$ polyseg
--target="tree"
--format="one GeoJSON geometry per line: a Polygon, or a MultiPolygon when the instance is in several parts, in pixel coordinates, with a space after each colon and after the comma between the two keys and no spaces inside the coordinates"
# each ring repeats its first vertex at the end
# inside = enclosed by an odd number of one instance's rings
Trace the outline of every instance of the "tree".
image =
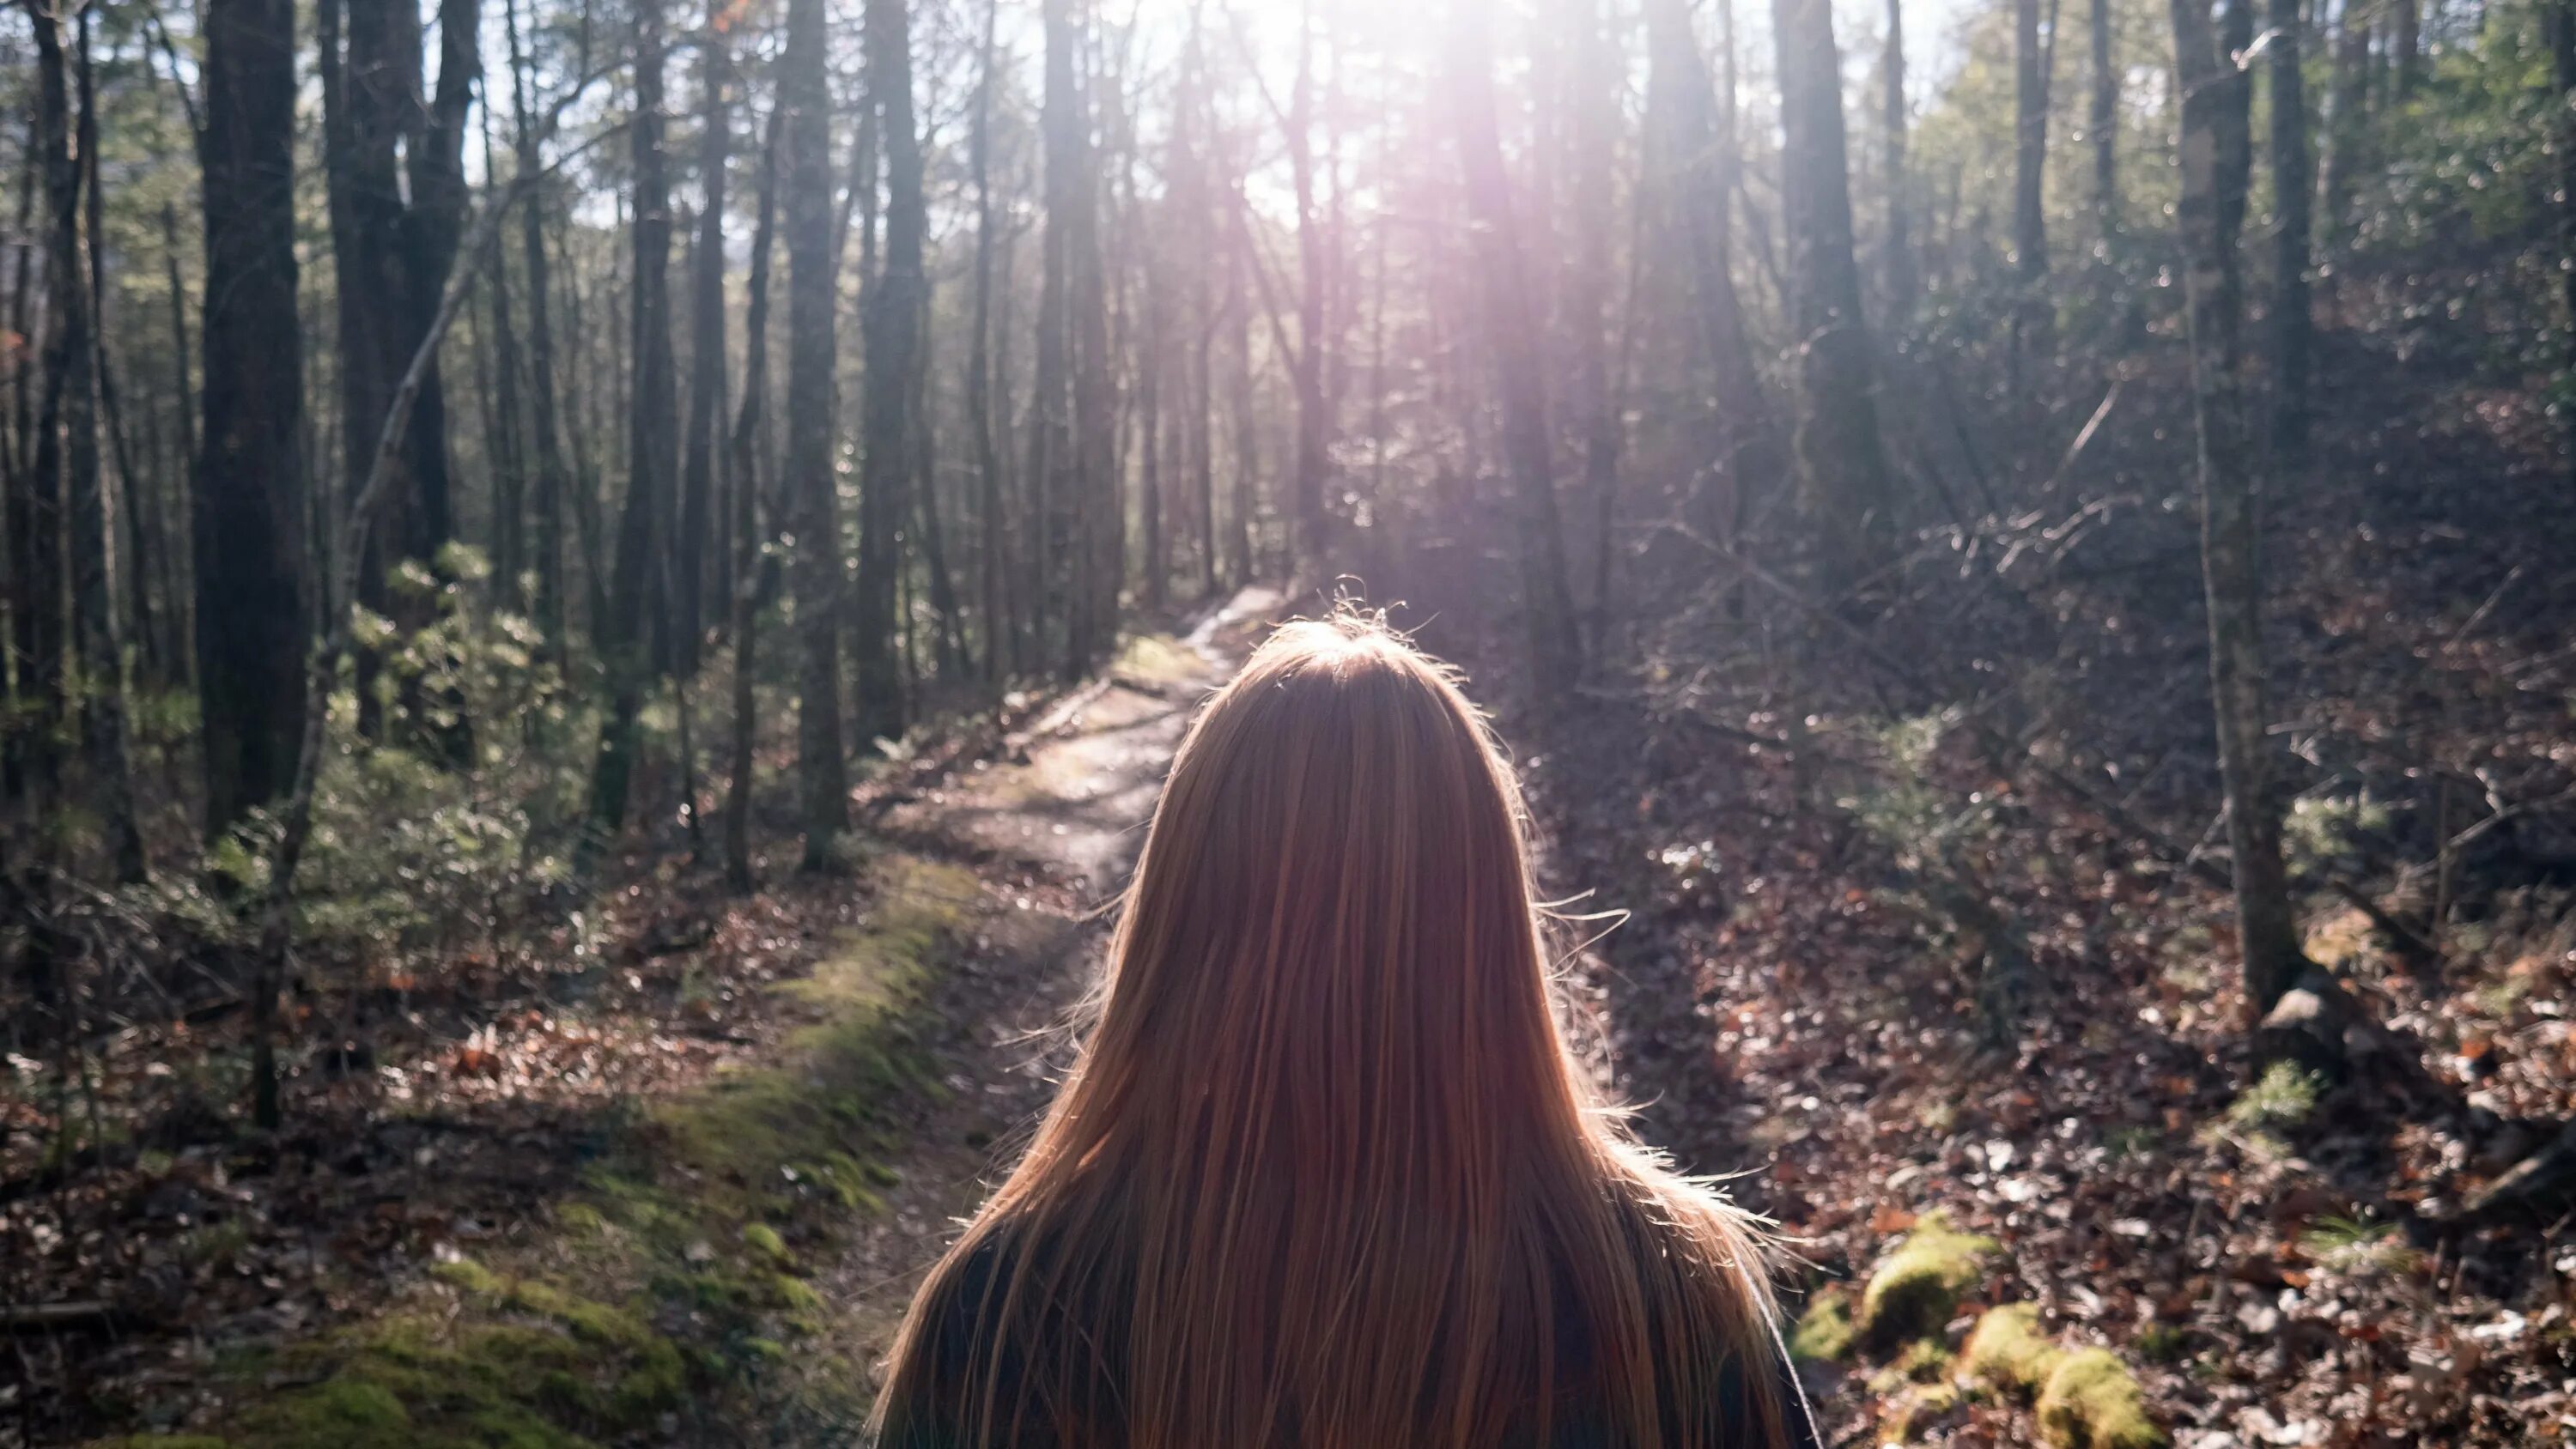
{"type": "Polygon", "coordinates": [[[2112,61],[2111,0],[2090,0],[2091,88],[2089,98],[2087,132],[2091,143],[2094,178],[2093,205],[2099,242],[2107,262],[2118,231],[2117,141],[2119,78],[2112,61]]]}
{"type": "Polygon", "coordinates": [[[1582,666],[1581,646],[1569,587],[1554,482],[1537,328],[1531,309],[1529,283],[1500,147],[1492,80],[1489,32],[1464,0],[1452,0],[1450,75],[1453,111],[1488,347],[1493,357],[1520,563],[1521,600],[1534,678],[1544,698],[1572,687],[1582,666]]]}
{"type": "MultiPolygon", "coordinates": [[[[2556,233],[2565,334],[2562,366],[2576,375],[2576,0],[2555,0],[2548,13],[2551,57],[2552,112],[2557,122],[2558,198],[2556,233]]],[[[2571,479],[2576,479],[2576,410],[2567,410],[2567,458],[2571,479]]]]}
{"type": "Polygon", "coordinates": [[[1882,81],[1886,158],[1885,194],[1886,270],[1890,327],[1898,326],[1911,312],[1918,284],[1909,233],[1907,154],[1908,112],[1903,22],[1903,0],[1887,0],[1888,29],[1882,81]]]}
{"type": "MultiPolygon", "coordinates": [[[[335,262],[346,486],[353,495],[371,469],[370,445],[434,313],[457,254],[467,196],[463,170],[464,125],[479,72],[478,0],[440,0],[440,70],[434,92],[424,94],[421,28],[416,6],[391,0],[322,0],[318,13],[324,105],[325,161],[335,262]]],[[[405,430],[407,450],[361,564],[358,602],[411,627],[427,622],[428,600],[390,591],[385,570],[396,560],[434,561],[453,534],[443,386],[434,354],[421,380],[414,424],[405,430]]],[[[361,715],[372,724],[374,658],[361,654],[361,715]]],[[[453,731],[433,731],[452,758],[463,743],[453,731]]]]}
{"type": "Polygon", "coordinates": [[[2319,189],[2324,244],[2332,254],[2349,253],[2358,226],[2353,213],[2353,195],[2359,179],[2367,168],[2368,139],[2365,89],[2369,52],[2369,26],[2362,8],[2365,0],[2343,0],[2338,8],[2327,116],[2327,137],[2319,189]]]}
{"type": "Polygon", "coordinates": [[[2019,392],[2020,370],[2026,349],[2044,344],[2051,307],[2044,288],[2048,267],[2044,205],[2049,77],[2046,64],[2053,53],[2053,33],[2047,48],[2043,47],[2038,0],[2014,0],[2015,104],[2015,156],[2013,247],[2018,291],[2011,356],[2014,391],[2019,392]]]}
{"type": "Polygon", "coordinates": [[[705,36],[701,43],[698,232],[691,261],[691,365],[687,431],[683,455],[679,512],[673,546],[673,638],[676,670],[683,681],[695,676],[705,624],[701,593],[710,572],[726,572],[721,548],[708,549],[709,529],[719,523],[716,496],[723,457],[722,423],[725,389],[726,343],[724,272],[726,189],[731,127],[728,99],[733,67],[729,30],[734,12],[726,0],[710,0],[705,36]]]}
{"type": "MultiPolygon", "coordinates": [[[[521,240],[530,314],[529,384],[535,471],[531,510],[533,517],[533,566],[536,576],[535,622],[559,665],[563,661],[568,642],[563,593],[564,504],[570,486],[561,446],[547,253],[542,207],[532,195],[520,209],[521,240]]],[[[512,74],[517,174],[533,178],[541,173],[526,64],[518,26],[516,0],[504,0],[512,74]]]]}
{"type": "Polygon", "coordinates": [[[754,749],[758,722],[755,709],[756,636],[761,602],[760,563],[770,530],[762,529],[759,501],[770,460],[761,442],[767,437],[769,299],[776,216],[776,184],[784,109],[773,107],[764,144],[745,310],[745,364],[742,399],[730,442],[732,452],[734,561],[731,630],[733,636],[731,784],[724,810],[725,865],[729,887],[741,894],[753,887],[749,834],[750,800],[756,776],[754,749]]]}
{"type": "Polygon", "coordinates": [[[982,675],[989,684],[1020,671],[1018,631],[1012,622],[1019,585],[1012,557],[1006,502],[1012,490],[1004,475],[992,400],[995,263],[997,221],[992,182],[992,114],[1001,0],[988,0],[978,61],[969,139],[969,158],[975,201],[975,221],[970,348],[966,366],[965,407],[979,490],[979,589],[985,632],[982,675]]]}
{"type": "Polygon", "coordinates": [[[2307,273],[2311,248],[2311,169],[2301,65],[2299,0],[2269,0],[2270,45],[2266,60],[2270,87],[2269,149],[2273,171],[2276,214],[2275,288],[2269,311],[2272,385],[2269,452],[2276,466],[2292,463],[2305,452],[2307,424],[2307,396],[2313,326],[2307,273]]]}
{"type": "Polygon", "coordinates": [[[897,580],[903,566],[902,531],[909,511],[907,484],[916,462],[912,399],[921,367],[921,323],[930,298],[923,256],[926,225],[922,158],[913,109],[909,25],[903,0],[866,0],[865,37],[872,105],[877,108],[887,179],[885,265],[870,287],[864,324],[865,390],[861,469],[860,601],[854,638],[860,738],[900,738],[906,726],[903,692],[891,646],[897,620],[897,580]]]}
{"type": "Polygon", "coordinates": [[[609,695],[594,766],[590,813],[597,844],[614,835],[624,822],[635,757],[641,746],[639,719],[645,688],[656,669],[672,658],[667,589],[656,587],[678,451],[676,382],[667,303],[671,224],[664,140],[664,38],[660,0],[638,0],[636,8],[635,106],[629,129],[636,195],[631,231],[633,263],[630,349],[636,372],[629,400],[629,485],[614,547],[608,611],[593,623],[609,695]]]}
{"type": "Polygon", "coordinates": [[[1826,580],[1837,592],[1857,584],[1885,556],[1892,533],[1889,469],[1879,425],[1854,257],[1839,60],[1827,0],[1772,0],[1782,104],[1784,221],[1790,256],[1788,311],[1799,382],[1794,445],[1802,495],[1818,533],[1819,555],[1826,580]]]}
{"type": "Polygon", "coordinates": [[[1577,238],[1564,308],[1575,354],[1575,386],[1582,447],[1584,492],[1596,512],[1599,550],[1592,607],[1596,649],[1609,628],[1611,544],[1617,497],[1621,425],[1611,379],[1609,328],[1613,229],[1611,225],[1618,78],[1614,47],[1597,0],[1563,0],[1576,93],[1571,98],[1568,169],[1577,238]]]}
{"type": "Polygon", "coordinates": [[[1775,418],[1761,381],[1733,274],[1733,195],[1739,162],[1731,105],[1719,108],[1710,75],[1691,25],[1686,0],[1649,0],[1646,11],[1649,55],[1649,114],[1662,118],[1664,133],[1657,148],[1667,173],[1660,178],[1689,260],[1689,282],[1700,345],[1713,372],[1713,432],[1708,473],[1697,489],[1698,521],[1721,540],[1732,540],[1752,488],[1771,484],[1783,471],[1775,418]]]}
{"type": "Polygon", "coordinates": [[[292,783],[305,705],[309,594],[303,540],[303,350],[298,316],[293,187],[295,37],[293,0],[209,0],[204,15],[204,126],[198,142],[203,175],[205,282],[202,325],[204,441],[190,477],[198,671],[209,838],[223,835],[253,808],[278,798],[292,783]]]}
{"type": "Polygon", "coordinates": [[[789,331],[784,492],[794,505],[794,606],[802,660],[799,697],[799,770],[807,870],[830,866],[849,820],[839,701],[838,628],[842,579],[833,460],[833,436],[837,251],[831,188],[829,98],[824,0],[787,0],[785,48],[779,66],[779,104],[783,109],[786,246],[789,258],[789,331]]]}
{"type": "Polygon", "coordinates": [[[98,425],[99,346],[82,246],[84,150],[76,141],[95,136],[95,105],[89,58],[89,11],[80,11],[80,116],[75,137],[71,95],[72,81],[59,12],[28,0],[37,49],[38,141],[46,203],[47,344],[45,349],[44,394],[32,464],[40,494],[70,503],[69,553],[75,673],[52,687],[69,687],[80,726],[81,749],[116,876],[123,883],[144,879],[146,864],[135,814],[126,738],[122,650],[110,594],[109,543],[98,425]]]}
{"type": "Polygon", "coordinates": [[[2281,852],[2281,812],[2270,792],[2265,677],[2260,627],[2262,580],[2258,549],[2260,520],[2239,375],[2239,321],[2242,287],[2237,245],[2243,203],[2228,204],[2228,127],[2240,114],[2231,70],[2211,33],[2205,0],[2170,0],[2178,89],[2182,102],[2180,227],[2202,503],[2201,552],[2207,599],[2211,675],[2246,993],[2258,1018],[2280,1000],[2305,968],[2281,852]]]}

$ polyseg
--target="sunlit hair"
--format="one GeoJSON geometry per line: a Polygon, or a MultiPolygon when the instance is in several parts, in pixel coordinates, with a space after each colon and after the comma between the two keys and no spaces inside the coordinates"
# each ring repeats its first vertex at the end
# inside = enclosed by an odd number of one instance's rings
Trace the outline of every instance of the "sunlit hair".
{"type": "Polygon", "coordinates": [[[1577,1400],[1625,1446],[1707,1445],[1723,1399],[1759,1445],[1780,1441],[1782,1412],[1763,1248],[1752,1220],[1643,1152],[1603,1107],[1560,1033],[1515,777],[1455,675],[1368,616],[1282,626],[1197,716],[1174,763],[1118,923],[1095,1030],[1024,1156],[931,1275],[895,1345],[877,1424],[938,1412],[939,1444],[1344,1449],[1537,1443],[1577,1400]],[[961,1298],[978,1327],[963,1376],[936,1368],[939,1308],[961,1298]]]}

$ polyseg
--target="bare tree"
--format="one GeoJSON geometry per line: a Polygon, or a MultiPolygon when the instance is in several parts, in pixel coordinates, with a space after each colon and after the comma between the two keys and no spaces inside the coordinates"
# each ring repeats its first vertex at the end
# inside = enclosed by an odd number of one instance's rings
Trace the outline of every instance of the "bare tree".
{"type": "Polygon", "coordinates": [[[195,460],[190,492],[196,587],[196,635],[210,838],[229,830],[252,808],[284,794],[291,784],[304,709],[308,590],[303,540],[303,346],[297,319],[293,192],[294,8],[290,0],[210,0],[205,12],[204,127],[198,146],[204,173],[204,450],[195,460]]]}
{"type": "Polygon", "coordinates": [[[1570,591],[1554,482],[1539,344],[1520,239],[1501,153],[1492,80],[1489,31],[1464,0],[1452,0],[1450,80],[1467,209],[1490,349],[1494,363],[1520,559],[1521,600],[1535,680],[1543,696],[1572,687],[1582,667],[1581,645],[1570,591]]]}
{"type": "Polygon", "coordinates": [[[2275,230],[2274,291],[2269,310],[2272,391],[2268,450],[2276,466],[2292,464],[2305,454],[2313,325],[2307,272],[2311,261],[2311,163],[2302,71],[2300,0],[2269,0],[2270,41],[2266,61],[2270,87],[2269,149],[2274,178],[2275,230]]]}
{"type": "Polygon", "coordinates": [[[1802,494],[1818,532],[1819,555],[1828,583],[1838,591],[1858,583],[1886,553],[1892,533],[1890,471],[1880,431],[1854,256],[1839,59],[1827,0],[1772,0],[1782,104],[1784,220],[1789,249],[1789,319],[1799,380],[1794,445],[1802,494]]]}
{"type": "Polygon", "coordinates": [[[786,247],[789,258],[789,340],[784,491],[795,507],[795,613],[802,654],[799,712],[799,771],[803,801],[805,869],[821,869],[835,861],[838,837],[849,828],[847,773],[839,708],[838,619],[843,574],[832,459],[837,255],[829,149],[828,37],[823,0],[789,0],[779,84],[783,121],[786,247]]]}
{"type": "Polygon", "coordinates": [[[2270,1010],[2305,969],[2281,851],[2281,815],[2270,791],[2265,672],[2260,623],[2262,586],[2255,479],[2239,374],[2242,282],[2237,243],[2243,203],[2228,204],[2228,127],[2241,119],[2232,67],[2211,33],[2205,0],[2170,0],[2178,87],[2182,100],[2180,231],[2184,250],[2187,311],[2203,505],[2201,546],[2211,641],[2211,671],[2246,992],[2257,1016],[2270,1010]]]}

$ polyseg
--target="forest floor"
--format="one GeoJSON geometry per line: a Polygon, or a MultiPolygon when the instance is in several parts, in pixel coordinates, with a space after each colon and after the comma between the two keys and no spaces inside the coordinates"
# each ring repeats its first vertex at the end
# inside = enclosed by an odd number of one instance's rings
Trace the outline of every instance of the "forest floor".
{"type": "Polygon", "coordinates": [[[777,875],[761,894],[741,899],[672,861],[637,860],[632,882],[607,902],[604,959],[553,969],[520,958],[428,979],[305,1004],[307,1022],[342,1017],[364,1060],[313,1062],[278,1139],[249,1138],[176,1107],[158,1060],[189,1027],[133,1028],[101,1055],[95,1112],[127,1119],[115,1149],[55,1190],[23,1162],[0,1201],[10,1254],[0,1255],[0,1446],[123,1441],[313,1449],[340,1446],[851,1443],[910,1292],[1045,1101],[1103,926],[1190,712],[1277,608],[1277,595],[1250,589],[1181,636],[1138,635],[1101,678],[1022,708],[1013,730],[969,729],[860,796],[865,842],[849,876],[777,875]]]}

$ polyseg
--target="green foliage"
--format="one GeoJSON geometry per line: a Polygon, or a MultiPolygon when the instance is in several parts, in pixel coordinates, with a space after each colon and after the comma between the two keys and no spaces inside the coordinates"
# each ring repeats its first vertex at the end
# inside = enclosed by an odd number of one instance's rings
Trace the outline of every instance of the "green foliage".
{"type": "Polygon", "coordinates": [[[2060,1449],[2155,1449],[2168,1441],[2165,1434],[2147,1414],[2142,1393],[2133,1375],[2109,1349],[2089,1348],[2065,1355],[2050,1374],[2038,1400],[2037,1413],[2044,1438],[2060,1449]]]}
{"type": "Polygon", "coordinates": [[[1940,1214],[1927,1214],[1881,1262],[1863,1290],[1856,1326],[1872,1345],[1884,1346],[1941,1333],[1960,1301],[1981,1280],[1987,1263],[1999,1246],[1993,1239],[1954,1231],[1940,1214]]]}
{"type": "Polygon", "coordinates": [[[2276,1062],[2267,1067],[2257,1083],[2242,1094],[2226,1110],[2225,1119],[2231,1127],[2248,1132],[2294,1126],[2306,1120],[2316,1108],[2320,1084],[2316,1075],[2289,1062],[2276,1062]]]}
{"type": "MultiPolygon", "coordinates": [[[[407,631],[387,617],[360,613],[354,635],[383,662],[373,684],[374,734],[364,734],[353,675],[331,700],[323,770],[316,788],[310,844],[299,869],[296,898],[298,940],[326,955],[363,958],[413,950],[448,956],[480,946],[497,952],[531,908],[564,882],[587,781],[586,732],[572,696],[527,619],[495,608],[483,589],[489,570],[473,549],[451,545],[438,572],[409,565],[396,581],[428,621],[407,631]]],[[[208,850],[207,874],[237,896],[263,890],[281,825],[272,814],[260,811],[208,850]]],[[[154,889],[162,904],[214,939],[238,938],[253,925],[185,875],[176,874],[154,889]]]]}
{"type": "Polygon", "coordinates": [[[2338,1216],[2329,1216],[2318,1220],[2301,1238],[2300,1246],[2309,1258],[2330,1271],[2352,1277],[2403,1274],[2414,1270],[2421,1261],[2421,1254],[2400,1237],[2396,1222],[2369,1223],[2338,1216]]]}
{"type": "Polygon", "coordinates": [[[1792,1358],[1807,1361],[1838,1361],[1850,1351],[1855,1337],[1850,1296],[1840,1285],[1827,1285],[1813,1294],[1789,1338],[1787,1346],[1792,1358]]]}

